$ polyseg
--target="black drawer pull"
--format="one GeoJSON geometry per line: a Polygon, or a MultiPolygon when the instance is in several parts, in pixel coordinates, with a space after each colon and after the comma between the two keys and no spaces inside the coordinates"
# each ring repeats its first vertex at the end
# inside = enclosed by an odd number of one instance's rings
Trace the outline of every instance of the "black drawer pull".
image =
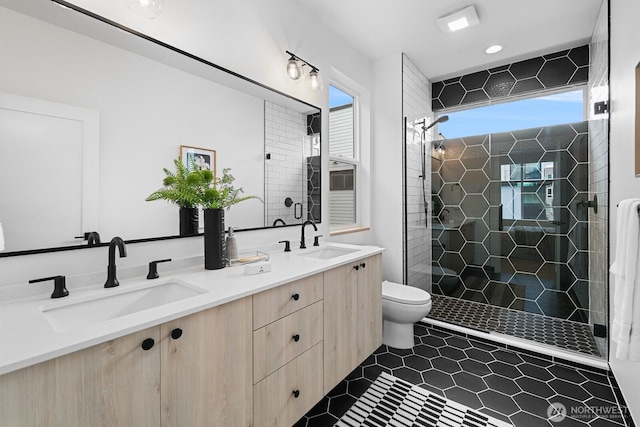
{"type": "Polygon", "coordinates": [[[292,299],[295,301],[298,301],[300,297],[301,296],[297,293],[296,293],[292,295],[292,299]]]}
{"type": "Polygon", "coordinates": [[[293,393],[292,393],[294,397],[294,398],[298,398],[300,395],[300,391],[296,389],[297,390],[293,390],[293,393]]]}
{"type": "Polygon", "coordinates": [[[181,337],[183,332],[181,328],[176,328],[171,331],[171,338],[176,340],[180,338],[181,337]]]}
{"type": "Polygon", "coordinates": [[[356,265],[353,267],[356,271],[359,270],[360,266],[359,265],[356,265]]]}
{"type": "Polygon", "coordinates": [[[366,264],[365,263],[361,263],[360,266],[361,267],[364,269],[366,266],[366,264]]]}
{"type": "Polygon", "coordinates": [[[292,339],[296,342],[298,342],[300,339],[300,335],[298,334],[296,334],[292,336],[292,339]]]}
{"type": "Polygon", "coordinates": [[[146,338],[148,339],[143,340],[142,345],[141,344],[142,349],[146,351],[149,350],[154,347],[155,343],[155,340],[151,338],[146,338]]]}

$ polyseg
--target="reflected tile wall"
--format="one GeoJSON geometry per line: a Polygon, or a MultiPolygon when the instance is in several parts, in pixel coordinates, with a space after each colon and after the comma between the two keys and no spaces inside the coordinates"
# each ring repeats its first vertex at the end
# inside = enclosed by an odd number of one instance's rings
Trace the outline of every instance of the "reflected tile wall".
{"type": "MultiPolygon", "coordinates": [[[[597,115],[593,113],[593,106],[595,102],[608,101],[609,97],[608,64],[608,2],[603,2],[593,34],[590,46],[590,66],[588,90],[590,111],[589,124],[590,141],[589,150],[591,160],[589,174],[589,194],[598,196],[599,206],[597,214],[591,210],[589,214],[590,233],[589,238],[590,255],[589,270],[590,285],[589,289],[590,309],[590,323],[607,325],[608,279],[608,178],[609,174],[608,165],[608,114],[597,115]]],[[[603,355],[607,350],[606,339],[597,340],[603,355]]]]}
{"type": "Polygon", "coordinates": [[[285,207],[284,200],[288,197],[304,206],[307,204],[307,195],[300,183],[305,182],[307,178],[307,167],[302,157],[302,143],[308,132],[307,116],[296,111],[280,105],[265,101],[265,153],[271,154],[269,159],[265,161],[265,173],[266,191],[264,199],[265,207],[265,225],[269,226],[278,218],[282,219],[286,224],[299,223],[295,218],[293,207],[285,207]]]}

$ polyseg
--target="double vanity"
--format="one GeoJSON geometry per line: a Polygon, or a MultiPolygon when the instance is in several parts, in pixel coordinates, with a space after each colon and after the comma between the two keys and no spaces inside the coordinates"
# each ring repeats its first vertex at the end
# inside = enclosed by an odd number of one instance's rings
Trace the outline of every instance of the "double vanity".
{"type": "Polygon", "coordinates": [[[330,244],[318,248],[270,253],[271,272],[247,275],[242,265],[211,271],[196,267],[163,274],[156,280],[134,279],[121,281],[119,288],[104,289],[101,284],[72,290],[69,297],[53,300],[46,295],[11,300],[0,305],[0,412],[6,425],[19,426],[185,426],[190,425],[291,426],[382,343],[381,283],[381,251],[379,247],[330,244]]]}

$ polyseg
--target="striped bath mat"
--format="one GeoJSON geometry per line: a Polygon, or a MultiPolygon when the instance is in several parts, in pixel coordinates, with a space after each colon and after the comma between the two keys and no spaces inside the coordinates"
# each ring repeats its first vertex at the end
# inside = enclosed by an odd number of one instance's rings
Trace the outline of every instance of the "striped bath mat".
{"type": "Polygon", "coordinates": [[[385,426],[393,426],[402,427],[409,426],[438,427],[506,427],[511,425],[483,414],[477,411],[429,392],[422,388],[414,385],[383,372],[360,398],[338,422],[336,427],[385,426]]]}

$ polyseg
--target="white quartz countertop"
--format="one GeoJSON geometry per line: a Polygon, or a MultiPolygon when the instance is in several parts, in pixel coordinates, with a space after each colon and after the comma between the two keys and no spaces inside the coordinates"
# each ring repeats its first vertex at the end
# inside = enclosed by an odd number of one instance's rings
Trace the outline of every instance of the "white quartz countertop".
{"type": "Polygon", "coordinates": [[[366,257],[380,253],[385,249],[375,246],[364,246],[330,243],[317,247],[310,247],[305,250],[296,249],[286,253],[281,251],[269,253],[272,271],[253,275],[244,274],[244,264],[217,270],[206,270],[201,266],[164,273],[159,279],[148,280],[144,277],[120,280],[120,287],[105,289],[102,284],[88,285],[72,291],[68,297],[52,300],[49,294],[11,300],[0,305],[0,375],[95,345],[247,296],[366,257]],[[43,309],[108,295],[152,284],[178,282],[198,288],[204,293],[188,298],[96,323],[83,322],[82,318],[77,318],[77,324],[58,332],[44,315],[43,309]],[[336,248],[351,249],[351,252],[328,259],[318,259],[303,255],[324,248],[336,248]]]}

